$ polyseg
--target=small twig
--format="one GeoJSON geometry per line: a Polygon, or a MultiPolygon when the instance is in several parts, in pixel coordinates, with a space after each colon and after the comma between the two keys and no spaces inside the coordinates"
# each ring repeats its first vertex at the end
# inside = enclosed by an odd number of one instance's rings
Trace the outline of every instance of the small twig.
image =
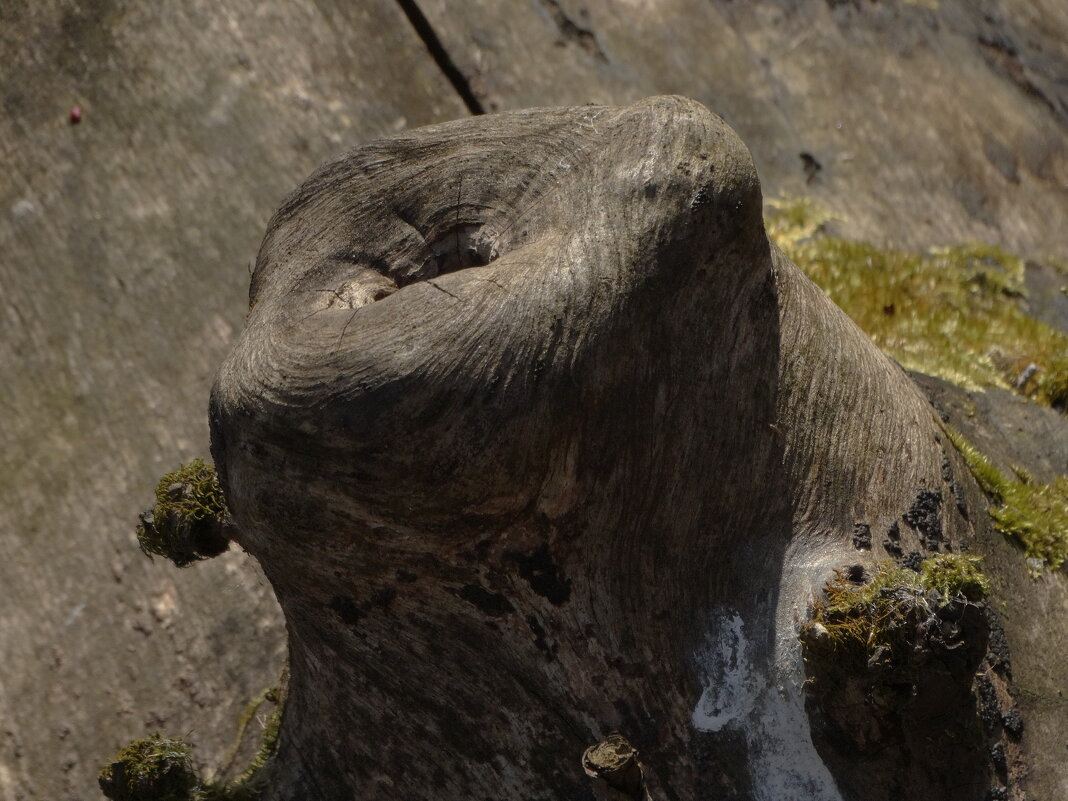
{"type": "Polygon", "coordinates": [[[587,775],[593,778],[603,780],[615,793],[633,801],[651,801],[647,790],[642,766],[638,759],[638,753],[625,737],[617,733],[612,733],[604,740],[587,748],[582,757],[582,766],[587,775]]]}

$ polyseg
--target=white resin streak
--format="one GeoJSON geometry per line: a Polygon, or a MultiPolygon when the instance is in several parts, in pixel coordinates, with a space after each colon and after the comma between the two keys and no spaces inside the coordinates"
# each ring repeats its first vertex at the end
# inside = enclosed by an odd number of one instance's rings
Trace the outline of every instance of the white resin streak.
{"type": "Polygon", "coordinates": [[[748,644],[745,638],[742,619],[736,612],[718,616],[717,624],[713,627],[716,632],[708,650],[700,660],[705,671],[705,688],[692,714],[693,725],[700,731],[716,732],[729,725],[743,722],[749,717],[757,699],[757,690],[748,655],[748,644]]]}
{"type": "Polygon", "coordinates": [[[771,670],[754,671],[744,623],[737,611],[723,610],[714,617],[707,649],[697,657],[703,673],[704,689],[692,713],[693,727],[708,733],[728,728],[742,731],[748,744],[751,783],[755,801],[843,801],[831,775],[813,745],[801,688],[804,676],[800,645],[795,634],[794,609],[803,609],[809,592],[828,568],[812,554],[788,553],[786,563],[797,560],[784,578],[776,620],[776,656],[771,670]]]}

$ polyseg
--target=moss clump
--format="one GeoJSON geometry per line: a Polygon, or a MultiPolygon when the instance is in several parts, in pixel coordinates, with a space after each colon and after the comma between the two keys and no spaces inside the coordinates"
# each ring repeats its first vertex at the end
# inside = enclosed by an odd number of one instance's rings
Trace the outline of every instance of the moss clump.
{"type": "Polygon", "coordinates": [[[120,750],[112,762],[103,768],[98,779],[100,787],[105,796],[113,801],[190,801],[201,783],[193,763],[191,747],[180,740],[162,737],[157,733],[133,742],[120,750]]]}
{"type": "Polygon", "coordinates": [[[979,558],[952,554],[937,554],[924,560],[920,565],[919,582],[921,587],[937,592],[942,600],[958,600],[962,599],[972,602],[980,602],[985,598],[990,589],[989,581],[979,567],[979,558]]]}
{"type": "Polygon", "coordinates": [[[823,596],[815,602],[811,618],[802,627],[800,633],[808,661],[820,663],[819,676],[830,681],[836,681],[846,674],[856,675],[873,668],[907,669],[919,638],[936,624],[945,609],[981,603],[990,586],[979,568],[977,558],[943,553],[921,562],[919,572],[889,563],[876,565],[863,582],[854,581],[839,570],[824,588],[823,596]]]}
{"type": "Polygon", "coordinates": [[[1062,409],[1068,408],[1068,336],[1028,316],[1024,311],[1024,268],[1022,260],[997,248],[974,245],[937,249],[922,253],[878,247],[829,235],[823,230],[830,218],[810,201],[773,201],[767,223],[768,232],[786,254],[887,353],[907,368],[944,378],[968,389],[993,386],[1014,390],[1039,402],[1062,409]]]}
{"type": "Polygon", "coordinates": [[[159,555],[168,558],[181,568],[196,561],[213,557],[225,551],[229,545],[228,528],[232,526],[215,469],[198,458],[165,476],[157,484],[155,506],[141,514],[137,535],[140,548],[147,556],[159,555]]]}
{"type": "Polygon", "coordinates": [[[131,743],[119,751],[114,760],[102,769],[97,780],[105,796],[113,801],[257,801],[267,788],[270,774],[269,764],[276,751],[281,719],[281,706],[271,716],[264,730],[258,751],[248,769],[235,782],[223,783],[203,780],[192,759],[192,747],[181,740],[161,737],[158,733],[131,743]]]}
{"type": "Polygon", "coordinates": [[[1003,474],[977,449],[958,432],[947,426],[946,434],[965,460],[970,470],[993,504],[988,511],[996,528],[1023,547],[1028,558],[1039,560],[1054,570],[1060,568],[1068,557],[1068,476],[1057,476],[1053,482],[1046,484],[1038,483],[1024,470],[1016,468],[1017,480],[1011,479],[1003,474]]]}

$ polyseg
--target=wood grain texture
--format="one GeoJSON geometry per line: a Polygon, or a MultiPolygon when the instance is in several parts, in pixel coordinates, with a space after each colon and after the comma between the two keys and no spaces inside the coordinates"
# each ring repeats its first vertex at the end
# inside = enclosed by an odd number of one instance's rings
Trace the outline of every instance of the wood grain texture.
{"type": "MultiPolygon", "coordinates": [[[[589,744],[619,730],[640,750],[653,797],[840,798],[813,746],[802,702],[797,623],[832,568],[875,559],[851,544],[856,522],[882,528],[906,512],[920,490],[942,491],[944,453],[934,412],[910,380],[766,240],[757,178],[748,151],[722,120],[689,99],[657,96],[629,106],[529,110],[428,127],[365,145],[322,167],[286,200],[270,224],[258,258],[247,326],[218,374],[212,397],[213,452],[240,530],[239,543],[261,561],[288,618],[292,678],[272,798],[590,797],[578,758],[589,744]],[[715,697],[734,681],[733,697],[715,697]]],[[[946,545],[973,538],[972,525],[954,508],[943,514],[946,545]]],[[[920,550],[916,534],[904,532],[906,550],[920,550]]]]}

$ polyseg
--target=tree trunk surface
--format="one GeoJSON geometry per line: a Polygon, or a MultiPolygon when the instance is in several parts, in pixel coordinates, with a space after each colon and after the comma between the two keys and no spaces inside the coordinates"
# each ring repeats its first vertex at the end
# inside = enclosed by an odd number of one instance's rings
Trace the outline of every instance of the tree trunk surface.
{"type": "MultiPolygon", "coordinates": [[[[971,673],[989,668],[985,637],[969,668],[961,703],[905,731],[870,735],[883,749],[856,755],[833,727],[864,725],[864,714],[806,709],[799,626],[832,571],[878,560],[857,529],[881,534],[897,525],[903,552],[957,551],[991,539],[981,500],[924,395],[765,237],[760,187],[749,151],[723,121],[692,100],[660,96],[620,108],[591,106],[506,113],[418,129],[360,147],[323,166],[285,201],[269,225],[255,268],[247,326],[215,379],[211,409],[213,452],[244,547],[259,560],[277,595],[288,626],[291,679],[270,798],[589,798],[594,790],[580,760],[587,747],[617,731],[637,747],[651,798],[823,799],[978,798],[1000,782],[990,748],[1020,754],[1001,729],[961,746],[954,738],[978,728],[971,673]]],[[[1014,799],[1019,763],[1006,779],[1014,799]]]]}

